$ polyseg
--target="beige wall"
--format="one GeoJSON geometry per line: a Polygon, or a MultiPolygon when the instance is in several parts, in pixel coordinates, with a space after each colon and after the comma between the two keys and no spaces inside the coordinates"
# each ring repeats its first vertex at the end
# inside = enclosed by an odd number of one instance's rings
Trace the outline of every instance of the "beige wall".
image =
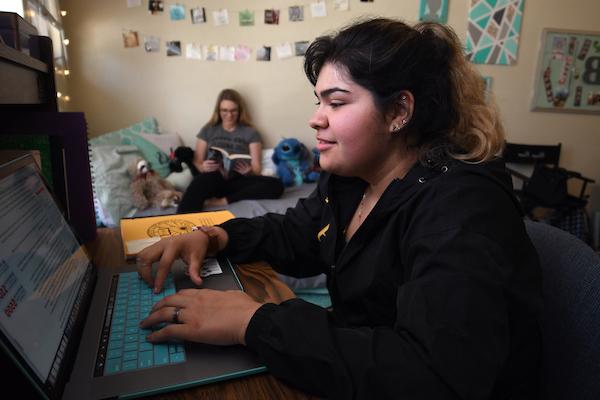
{"type": "MultiPolygon", "coordinates": [[[[178,0],[187,6],[203,6],[207,9],[208,24],[194,26],[189,20],[173,22],[169,20],[168,6],[176,1],[165,1],[166,9],[163,15],[153,16],[148,13],[145,0],[142,7],[127,9],[125,0],[61,0],[61,6],[70,13],[63,20],[67,36],[72,40],[68,50],[71,74],[69,78],[70,101],[67,108],[85,112],[91,134],[95,135],[126,126],[147,116],[155,116],[164,132],[178,132],[188,145],[193,145],[196,133],[209,117],[217,94],[222,88],[231,87],[239,90],[249,103],[249,108],[267,146],[272,146],[285,136],[297,137],[310,147],[314,145],[314,134],[306,123],[314,107],[312,88],[303,75],[301,57],[279,61],[274,53],[271,62],[212,62],[189,60],[184,57],[167,57],[163,41],[170,40],[207,44],[233,45],[242,44],[256,48],[264,44],[275,46],[285,41],[311,40],[364,14],[400,17],[413,22],[418,16],[419,0],[376,0],[372,4],[350,0],[351,12],[333,11],[333,1],[327,0],[328,18],[314,18],[310,16],[309,1],[178,0]],[[161,52],[148,54],[141,48],[126,49],[122,47],[121,33],[123,29],[137,30],[142,34],[151,34],[161,38],[161,52]],[[227,7],[230,11],[230,26],[215,27],[212,21],[211,10],[227,7]],[[262,10],[275,6],[281,9],[280,26],[263,25],[262,10]],[[238,26],[237,11],[246,8],[255,10],[256,25],[251,28],[238,26]],[[288,22],[287,7],[297,4],[305,5],[305,22],[288,22]]],[[[510,141],[529,143],[563,143],[563,165],[600,181],[600,116],[531,112],[529,108],[541,32],[544,27],[598,30],[599,0],[526,0],[518,62],[515,66],[477,66],[482,74],[493,77],[493,87],[510,141]]],[[[449,22],[464,40],[469,0],[450,0],[449,22]]]]}

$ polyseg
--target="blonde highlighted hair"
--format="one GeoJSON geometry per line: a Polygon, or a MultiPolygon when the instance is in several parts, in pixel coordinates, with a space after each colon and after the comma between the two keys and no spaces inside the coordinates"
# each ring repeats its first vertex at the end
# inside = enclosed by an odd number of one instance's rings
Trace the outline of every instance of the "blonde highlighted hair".
{"type": "Polygon", "coordinates": [[[466,59],[460,41],[452,30],[444,25],[433,23],[419,23],[413,28],[421,33],[429,31],[450,47],[452,56],[449,62],[449,72],[451,85],[451,100],[455,105],[457,112],[456,124],[448,132],[448,139],[464,152],[458,153],[450,153],[453,157],[461,160],[475,162],[486,161],[497,155],[502,149],[504,142],[505,134],[494,99],[491,95],[486,99],[485,84],[482,77],[466,59]]]}

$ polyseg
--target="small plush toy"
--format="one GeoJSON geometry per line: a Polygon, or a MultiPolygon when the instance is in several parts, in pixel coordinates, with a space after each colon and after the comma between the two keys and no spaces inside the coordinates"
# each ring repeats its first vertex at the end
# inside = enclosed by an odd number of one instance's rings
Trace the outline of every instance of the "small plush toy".
{"type": "Polygon", "coordinates": [[[312,182],[317,179],[311,172],[311,166],[310,153],[304,144],[294,138],[285,138],[278,143],[273,152],[272,159],[277,167],[277,174],[280,178],[285,186],[300,186],[304,182],[312,182]]]}
{"type": "Polygon", "coordinates": [[[175,190],[173,185],[159,176],[156,172],[151,169],[150,163],[141,158],[138,158],[129,166],[128,171],[132,179],[130,186],[134,206],[140,209],[145,209],[149,207],[158,207],[165,208],[177,205],[182,196],[181,192],[175,190]]]}
{"type": "Polygon", "coordinates": [[[183,170],[182,164],[186,164],[189,168],[192,176],[196,176],[199,172],[193,162],[194,156],[194,151],[189,147],[183,146],[179,146],[173,151],[171,153],[169,157],[169,168],[171,172],[182,172],[183,170]]]}

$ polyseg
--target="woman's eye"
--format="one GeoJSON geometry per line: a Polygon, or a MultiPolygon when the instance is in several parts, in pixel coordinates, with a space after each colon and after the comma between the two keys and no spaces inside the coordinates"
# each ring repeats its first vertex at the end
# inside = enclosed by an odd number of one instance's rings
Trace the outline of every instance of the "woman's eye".
{"type": "Polygon", "coordinates": [[[337,108],[343,105],[343,103],[332,103],[334,102],[330,103],[330,106],[335,109],[336,108],[337,108]]]}
{"type": "Polygon", "coordinates": [[[317,104],[317,106],[321,104],[320,100],[319,102],[318,100],[315,104],[316,106],[317,104]]]}

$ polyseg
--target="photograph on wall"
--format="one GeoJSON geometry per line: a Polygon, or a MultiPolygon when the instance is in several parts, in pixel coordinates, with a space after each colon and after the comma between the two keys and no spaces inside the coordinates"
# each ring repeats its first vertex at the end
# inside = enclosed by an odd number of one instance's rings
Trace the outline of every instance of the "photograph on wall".
{"type": "Polygon", "coordinates": [[[447,23],[448,4],[448,0],[420,0],[419,21],[427,21],[432,22],[447,23]]]}
{"type": "Polygon", "coordinates": [[[167,56],[181,56],[182,53],[181,48],[181,42],[179,41],[168,41],[166,42],[167,56]]]}
{"type": "Polygon", "coordinates": [[[160,50],[160,40],[158,37],[152,36],[147,36],[145,37],[144,38],[144,50],[147,52],[159,52],[160,50]]]}
{"type": "Polygon", "coordinates": [[[251,57],[252,51],[250,47],[242,45],[239,45],[235,47],[235,60],[238,61],[247,61],[251,59],[251,57]]]}
{"type": "Polygon", "coordinates": [[[270,61],[271,59],[271,47],[269,46],[262,46],[257,49],[256,53],[256,57],[257,61],[270,61]]]}
{"type": "Polygon", "coordinates": [[[191,20],[193,24],[201,24],[206,23],[206,15],[204,7],[196,7],[190,9],[191,16],[191,20]]]}
{"type": "Polygon", "coordinates": [[[186,58],[191,59],[202,60],[202,46],[198,44],[194,43],[187,43],[186,46],[186,50],[185,52],[186,58]]]}
{"type": "Polygon", "coordinates": [[[205,60],[208,61],[217,61],[219,52],[219,46],[217,45],[212,44],[205,47],[204,50],[205,60]]]}
{"type": "Polygon", "coordinates": [[[242,26],[254,26],[255,24],[255,14],[253,10],[244,10],[239,12],[239,25],[242,26]]]}
{"type": "Polygon", "coordinates": [[[123,44],[125,48],[130,48],[139,47],[139,41],[138,32],[136,31],[128,30],[122,32],[123,44]]]}
{"type": "Polygon", "coordinates": [[[304,56],[309,45],[309,41],[297,41],[294,43],[295,55],[296,56],[304,56]]]}
{"type": "Polygon", "coordinates": [[[148,8],[151,14],[163,13],[164,9],[164,2],[161,0],[149,0],[148,4],[148,8]]]}
{"type": "Polygon", "coordinates": [[[311,15],[314,18],[326,17],[327,16],[327,12],[326,5],[325,1],[320,1],[316,2],[310,3],[311,15]]]}
{"type": "Polygon", "coordinates": [[[235,47],[233,46],[219,46],[219,60],[221,61],[225,61],[234,62],[235,60],[235,47]]]}
{"type": "Polygon", "coordinates": [[[265,9],[264,14],[264,23],[266,24],[277,25],[279,24],[279,20],[280,10],[272,9],[265,9]]]}
{"type": "Polygon", "coordinates": [[[496,0],[472,0],[468,16],[468,23],[466,41],[466,58],[476,64],[487,64],[510,65],[515,64],[517,60],[520,32],[522,21],[524,4],[525,0],[500,1],[496,0]]]}
{"type": "Polygon", "coordinates": [[[582,31],[574,31],[548,28],[543,31],[535,79],[534,95],[531,108],[536,111],[550,111],[595,114],[600,114],[600,32],[582,31]]]}
{"type": "Polygon", "coordinates": [[[349,0],[335,0],[334,3],[334,9],[338,11],[349,11],[349,0]]]}
{"type": "Polygon", "coordinates": [[[289,21],[294,22],[300,22],[304,20],[304,6],[292,6],[288,8],[289,21]]]}
{"type": "Polygon", "coordinates": [[[280,60],[289,58],[293,56],[293,52],[291,43],[287,42],[281,44],[276,46],[276,51],[277,55],[280,60]]]}
{"type": "Polygon", "coordinates": [[[170,19],[173,21],[185,20],[185,6],[182,4],[172,4],[174,5],[170,5],[170,19]]]}
{"type": "Polygon", "coordinates": [[[142,1],[140,0],[127,0],[127,7],[130,8],[138,7],[142,5],[142,1]]]}
{"type": "Polygon", "coordinates": [[[227,9],[219,9],[221,10],[213,11],[213,17],[214,25],[217,26],[222,26],[227,25],[229,24],[229,20],[228,11],[227,9]]]}

